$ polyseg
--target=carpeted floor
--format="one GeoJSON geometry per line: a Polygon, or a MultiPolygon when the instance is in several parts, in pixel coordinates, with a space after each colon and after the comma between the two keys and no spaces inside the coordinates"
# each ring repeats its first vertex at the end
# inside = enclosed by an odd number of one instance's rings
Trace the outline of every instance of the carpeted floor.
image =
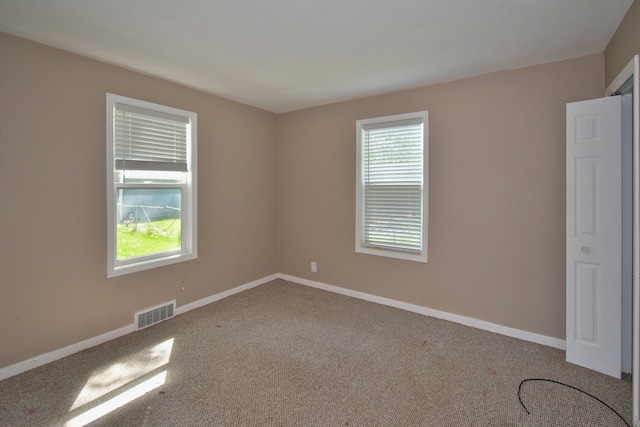
{"type": "Polygon", "coordinates": [[[518,398],[518,385],[527,378],[545,378],[566,383],[583,390],[607,403],[631,423],[632,393],[630,377],[618,380],[566,363],[563,351],[287,282],[277,280],[118,339],[0,382],[0,426],[9,426],[364,426],[626,426],[625,422],[603,404],[571,388],[543,381],[529,381],[522,385],[521,397],[530,414],[523,409],[518,398]]]}

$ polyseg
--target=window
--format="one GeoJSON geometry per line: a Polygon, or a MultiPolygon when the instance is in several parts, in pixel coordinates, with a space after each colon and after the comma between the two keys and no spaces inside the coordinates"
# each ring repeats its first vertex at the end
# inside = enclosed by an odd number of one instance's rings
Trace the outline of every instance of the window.
{"type": "Polygon", "coordinates": [[[116,276],[197,258],[196,173],[196,155],[197,113],[190,112],[107,93],[107,179],[108,231],[108,277],[116,276]]]}
{"type": "Polygon", "coordinates": [[[422,262],[427,262],[427,234],[428,181],[427,177],[428,153],[428,111],[412,113],[356,121],[357,135],[356,243],[356,252],[422,262]]]}

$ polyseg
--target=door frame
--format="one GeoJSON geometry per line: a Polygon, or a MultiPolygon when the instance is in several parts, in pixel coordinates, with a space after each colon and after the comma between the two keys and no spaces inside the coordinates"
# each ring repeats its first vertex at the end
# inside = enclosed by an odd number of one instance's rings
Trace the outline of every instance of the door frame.
{"type": "Polygon", "coordinates": [[[633,84],[633,123],[632,127],[633,163],[633,177],[632,181],[633,193],[633,239],[632,246],[633,306],[633,361],[632,365],[633,417],[635,427],[640,427],[640,377],[640,339],[640,62],[639,55],[635,55],[604,92],[606,96],[616,95],[622,92],[629,84],[633,84]]]}

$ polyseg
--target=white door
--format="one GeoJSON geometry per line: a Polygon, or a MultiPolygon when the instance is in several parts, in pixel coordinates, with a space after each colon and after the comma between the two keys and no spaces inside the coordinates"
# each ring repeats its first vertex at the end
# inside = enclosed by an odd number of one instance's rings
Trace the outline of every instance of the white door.
{"type": "Polygon", "coordinates": [[[619,378],[621,374],[621,247],[621,178],[621,96],[616,96],[567,104],[566,195],[566,360],[571,362],[619,378]]]}

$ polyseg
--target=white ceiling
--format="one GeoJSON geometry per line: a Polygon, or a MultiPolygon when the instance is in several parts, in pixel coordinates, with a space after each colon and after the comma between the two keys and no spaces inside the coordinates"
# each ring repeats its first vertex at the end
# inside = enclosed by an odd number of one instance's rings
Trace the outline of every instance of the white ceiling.
{"type": "Polygon", "coordinates": [[[242,0],[0,0],[0,31],[19,36],[152,75],[275,112],[282,112],[469,77],[490,72],[526,66],[603,51],[633,0],[242,0]]]}

